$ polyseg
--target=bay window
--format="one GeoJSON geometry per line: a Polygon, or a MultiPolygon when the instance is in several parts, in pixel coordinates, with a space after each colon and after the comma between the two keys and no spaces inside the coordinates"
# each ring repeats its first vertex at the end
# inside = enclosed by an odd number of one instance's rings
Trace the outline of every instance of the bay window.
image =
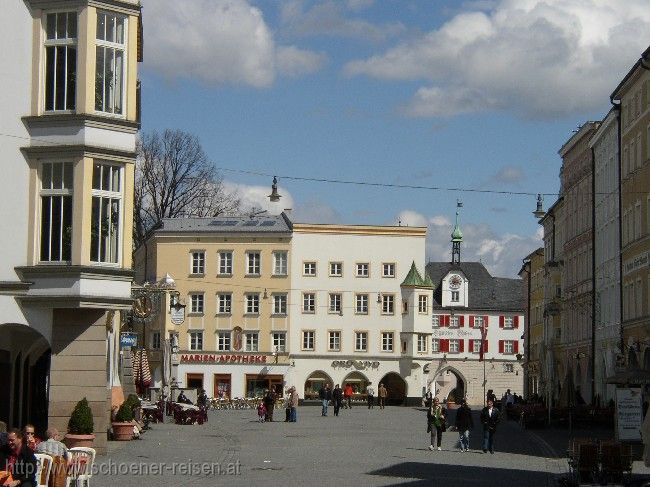
{"type": "Polygon", "coordinates": [[[58,163],[44,163],[41,172],[41,187],[40,191],[41,207],[40,242],[40,260],[51,262],[70,261],[71,257],[72,235],[72,206],[73,170],[72,163],[56,162],[58,163]]]}
{"type": "Polygon", "coordinates": [[[93,168],[92,189],[92,208],[91,233],[90,260],[94,262],[109,263],[118,263],[119,255],[119,243],[121,236],[122,219],[121,214],[122,208],[122,169],[118,166],[107,164],[95,164],[93,168]]]}
{"type": "Polygon", "coordinates": [[[75,110],[76,85],[77,37],[77,16],[76,12],[47,13],[45,21],[45,110],[50,111],[75,110]]]}
{"type": "Polygon", "coordinates": [[[98,12],[97,17],[96,50],[95,104],[96,111],[120,115],[123,114],[124,83],[125,75],[126,26],[127,22],[125,17],[117,14],[98,12]]]}

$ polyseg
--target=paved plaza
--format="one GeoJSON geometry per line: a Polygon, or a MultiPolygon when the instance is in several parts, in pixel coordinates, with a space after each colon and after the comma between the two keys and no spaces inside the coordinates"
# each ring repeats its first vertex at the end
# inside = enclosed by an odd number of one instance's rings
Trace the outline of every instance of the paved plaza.
{"type": "Polygon", "coordinates": [[[470,452],[459,453],[455,431],[443,434],[442,451],[428,451],[429,436],[426,432],[426,412],[416,408],[389,407],[384,410],[361,407],[341,411],[340,417],[334,417],[332,407],[327,418],[320,416],[320,407],[300,407],[297,423],[284,423],[284,410],[276,411],[276,423],[258,423],[255,410],[211,411],[209,423],[202,425],[155,424],[140,439],[125,443],[110,442],[108,455],[97,458],[97,472],[92,481],[95,487],[131,486],[252,485],[291,485],[384,486],[393,485],[422,486],[441,485],[447,486],[499,485],[554,486],[567,471],[566,459],[558,458],[558,452],[534,430],[522,430],[516,422],[503,420],[497,433],[494,455],[483,453],[480,448],[481,432],[476,411],[470,452]]]}

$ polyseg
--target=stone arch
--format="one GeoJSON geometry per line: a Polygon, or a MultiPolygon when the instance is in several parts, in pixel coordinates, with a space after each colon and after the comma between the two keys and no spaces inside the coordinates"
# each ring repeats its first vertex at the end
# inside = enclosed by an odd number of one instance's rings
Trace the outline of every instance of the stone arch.
{"type": "Polygon", "coordinates": [[[452,366],[445,366],[441,370],[434,379],[436,386],[436,394],[442,402],[452,403],[458,403],[467,396],[467,382],[463,374],[456,368],[452,366]]]}
{"type": "Polygon", "coordinates": [[[4,323],[0,325],[0,389],[6,392],[5,400],[0,402],[0,420],[5,422],[8,426],[21,427],[27,423],[33,423],[39,435],[43,435],[48,425],[48,388],[50,371],[51,351],[49,341],[37,330],[24,324],[4,323]]]}
{"type": "Polygon", "coordinates": [[[379,383],[383,383],[387,390],[386,405],[404,405],[407,395],[408,389],[408,385],[404,379],[396,372],[390,372],[385,375],[382,378],[376,386],[375,391],[375,395],[377,392],[379,383]]]}
{"type": "Polygon", "coordinates": [[[364,374],[358,371],[353,371],[347,374],[341,383],[341,387],[344,388],[346,384],[350,383],[352,386],[355,394],[361,394],[365,393],[369,380],[364,374]]]}
{"type": "Polygon", "coordinates": [[[333,385],[333,381],[330,375],[322,370],[316,370],[311,373],[306,380],[304,386],[304,393],[303,397],[307,400],[312,399],[318,399],[320,389],[326,384],[333,385]]]}

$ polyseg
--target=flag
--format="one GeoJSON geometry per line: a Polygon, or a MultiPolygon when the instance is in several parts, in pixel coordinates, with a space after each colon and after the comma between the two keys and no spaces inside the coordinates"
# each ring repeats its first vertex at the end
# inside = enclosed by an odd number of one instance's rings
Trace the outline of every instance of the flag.
{"type": "Polygon", "coordinates": [[[479,361],[483,361],[484,359],[484,345],[487,333],[487,324],[484,319],[484,321],[481,326],[481,342],[479,356],[479,361]]]}

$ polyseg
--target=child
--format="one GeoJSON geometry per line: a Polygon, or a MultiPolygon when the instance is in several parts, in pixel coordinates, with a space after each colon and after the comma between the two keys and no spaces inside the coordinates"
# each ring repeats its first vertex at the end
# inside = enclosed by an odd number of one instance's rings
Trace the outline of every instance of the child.
{"type": "Polygon", "coordinates": [[[261,422],[265,422],[266,416],[266,407],[264,403],[260,402],[257,409],[258,415],[258,421],[261,422]]]}

